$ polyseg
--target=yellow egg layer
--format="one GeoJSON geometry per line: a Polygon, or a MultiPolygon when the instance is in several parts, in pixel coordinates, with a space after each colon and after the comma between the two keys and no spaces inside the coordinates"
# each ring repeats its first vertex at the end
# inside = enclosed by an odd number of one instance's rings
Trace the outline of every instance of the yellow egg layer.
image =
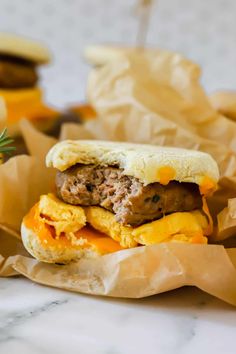
{"type": "Polygon", "coordinates": [[[139,243],[143,245],[149,245],[164,242],[174,242],[172,241],[195,243],[207,243],[207,239],[204,235],[204,231],[207,230],[208,224],[207,218],[201,211],[197,210],[190,212],[177,212],[166,216],[158,220],[145,224],[134,229],[132,233],[135,240],[139,243]]]}
{"type": "Polygon", "coordinates": [[[162,218],[142,225],[138,227],[124,226],[117,222],[114,214],[100,207],[94,206],[84,208],[84,207],[69,205],[56,198],[53,194],[50,194],[41,196],[40,201],[36,205],[24,219],[27,227],[34,230],[44,247],[54,247],[62,249],[63,247],[88,248],[95,249],[97,253],[102,254],[113,252],[125,248],[129,248],[141,245],[150,245],[165,242],[207,243],[207,237],[212,231],[212,223],[205,199],[203,201],[203,211],[197,210],[190,212],[179,212],[173,213],[162,218]]]}
{"type": "Polygon", "coordinates": [[[65,203],[57,198],[52,194],[42,195],[39,202],[39,209],[41,218],[43,218],[45,223],[54,227],[56,236],[60,236],[63,231],[65,234],[69,233],[73,233],[79,230],[86,225],[86,218],[85,213],[82,207],[70,205],[65,203]]]}
{"type": "Polygon", "coordinates": [[[173,241],[195,243],[207,243],[207,238],[203,235],[208,235],[209,231],[209,223],[207,217],[199,209],[191,212],[179,212],[173,213],[153,222],[146,223],[138,227],[133,227],[123,226],[116,221],[114,214],[102,208],[93,206],[85,209],[87,222],[97,230],[108,235],[116,241],[118,241],[123,247],[128,248],[136,246],[137,244],[148,245],[163,242],[169,242],[173,241]]]}
{"type": "Polygon", "coordinates": [[[137,242],[134,238],[132,233],[133,229],[132,227],[122,225],[116,221],[114,214],[100,207],[93,206],[85,208],[86,217],[87,221],[92,227],[109,236],[116,241],[119,242],[122,247],[129,248],[137,246],[137,242]]]}

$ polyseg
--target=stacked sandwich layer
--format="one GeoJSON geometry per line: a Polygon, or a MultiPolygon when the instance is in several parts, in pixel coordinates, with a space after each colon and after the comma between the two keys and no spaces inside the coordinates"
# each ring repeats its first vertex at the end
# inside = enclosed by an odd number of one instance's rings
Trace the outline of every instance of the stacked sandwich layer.
{"type": "Polygon", "coordinates": [[[18,132],[17,121],[22,118],[27,118],[34,121],[40,128],[48,118],[55,117],[58,113],[44,104],[41,90],[38,86],[39,77],[37,71],[38,66],[50,62],[50,54],[46,47],[36,42],[23,37],[13,35],[4,33],[0,33],[0,95],[4,98],[7,109],[7,113],[8,125],[12,134],[16,134],[18,132]]]}
{"type": "Polygon", "coordinates": [[[42,196],[40,200],[23,220],[22,229],[23,240],[26,247],[35,257],[43,261],[64,263],[84,257],[91,257],[141,245],[148,245],[163,242],[174,242],[207,243],[207,237],[212,233],[212,223],[205,198],[215,190],[218,177],[218,169],[213,159],[207,154],[188,150],[165,148],[153,146],[118,143],[83,141],[68,141],[57,144],[52,148],[47,157],[47,164],[58,169],[56,180],[56,196],[52,194],[42,196]]]}

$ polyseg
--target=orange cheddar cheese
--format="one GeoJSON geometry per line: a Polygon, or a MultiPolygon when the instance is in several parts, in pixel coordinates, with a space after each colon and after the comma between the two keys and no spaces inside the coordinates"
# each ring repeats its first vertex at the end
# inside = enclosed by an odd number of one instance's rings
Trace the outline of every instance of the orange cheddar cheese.
{"type": "Polygon", "coordinates": [[[100,255],[104,254],[118,251],[124,248],[120,246],[120,244],[104,234],[88,226],[86,226],[74,233],[74,235],[78,242],[74,242],[63,233],[57,238],[54,228],[46,223],[44,219],[40,217],[39,205],[37,203],[24,218],[24,223],[26,227],[34,232],[37,236],[41,244],[45,249],[49,247],[56,249],[73,248],[77,249],[86,248],[92,248],[96,250],[100,255]]]}
{"type": "Polygon", "coordinates": [[[26,118],[30,120],[42,120],[55,117],[59,114],[57,111],[51,108],[46,106],[43,102],[42,95],[42,91],[36,87],[32,89],[5,90],[0,90],[0,94],[4,99],[6,104],[7,112],[7,118],[10,124],[18,121],[22,118],[26,118]]]}
{"type": "Polygon", "coordinates": [[[174,179],[175,175],[175,171],[174,168],[168,166],[164,166],[160,168],[159,168],[157,173],[158,173],[160,183],[163,185],[167,185],[170,181],[174,179]]]}
{"type": "Polygon", "coordinates": [[[217,188],[217,183],[211,178],[207,176],[204,176],[202,179],[201,183],[199,188],[201,195],[205,195],[210,196],[217,188]]]}

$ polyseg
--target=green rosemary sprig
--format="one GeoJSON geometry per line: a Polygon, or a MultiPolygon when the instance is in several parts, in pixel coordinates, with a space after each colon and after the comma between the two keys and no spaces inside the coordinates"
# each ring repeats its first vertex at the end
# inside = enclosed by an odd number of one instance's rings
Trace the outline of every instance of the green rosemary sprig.
{"type": "Polygon", "coordinates": [[[0,153],[5,154],[10,154],[11,152],[16,150],[17,149],[13,146],[9,146],[9,144],[13,144],[11,143],[15,141],[14,140],[8,136],[7,132],[7,128],[5,128],[0,134],[0,153]]]}

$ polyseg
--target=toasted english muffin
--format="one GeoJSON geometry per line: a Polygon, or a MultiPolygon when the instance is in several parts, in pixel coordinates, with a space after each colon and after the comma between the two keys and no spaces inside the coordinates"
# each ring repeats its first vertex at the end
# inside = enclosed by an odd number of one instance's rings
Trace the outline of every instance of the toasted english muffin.
{"type": "Polygon", "coordinates": [[[0,53],[9,56],[25,59],[33,62],[36,64],[44,64],[49,62],[51,58],[50,52],[49,52],[48,48],[41,43],[31,39],[13,34],[6,33],[2,32],[4,33],[0,33],[0,53]]]}
{"type": "Polygon", "coordinates": [[[219,173],[217,165],[213,158],[209,154],[202,152],[177,148],[146,145],[118,142],[96,141],[82,140],[75,141],[67,140],[56,144],[49,152],[46,158],[46,163],[48,167],[53,167],[61,171],[63,171],[76,164],[93,164],[103,166],[117,166],[123,169],[124,175],[132,176],[137,178],[146,185],[156,182],[163,184],[168,184],[170,180],[175,180],[179,182],[189,182],[198,184],[199,186],[203,185],[205,181],[211,180],[213,190],[219,178],[219,173]]]}
{"type": "Polygon", "coordinates": [[[84,248],[79,249],[71,247],[72,248],[56,248],[52,246],[43,247],[43,245],[38,236],[38,234],[31,229],[26,227],[23,221],[21,228],[21,235],[24,246],[29,253],[35,258],[40,261],[48,263],[59,263],[64,264],[68,263],[72,261],[76,261],[82,258],[91,258],[95,257],[100,254],[94,250],[88,249],[82,249],[84,248]]]}

